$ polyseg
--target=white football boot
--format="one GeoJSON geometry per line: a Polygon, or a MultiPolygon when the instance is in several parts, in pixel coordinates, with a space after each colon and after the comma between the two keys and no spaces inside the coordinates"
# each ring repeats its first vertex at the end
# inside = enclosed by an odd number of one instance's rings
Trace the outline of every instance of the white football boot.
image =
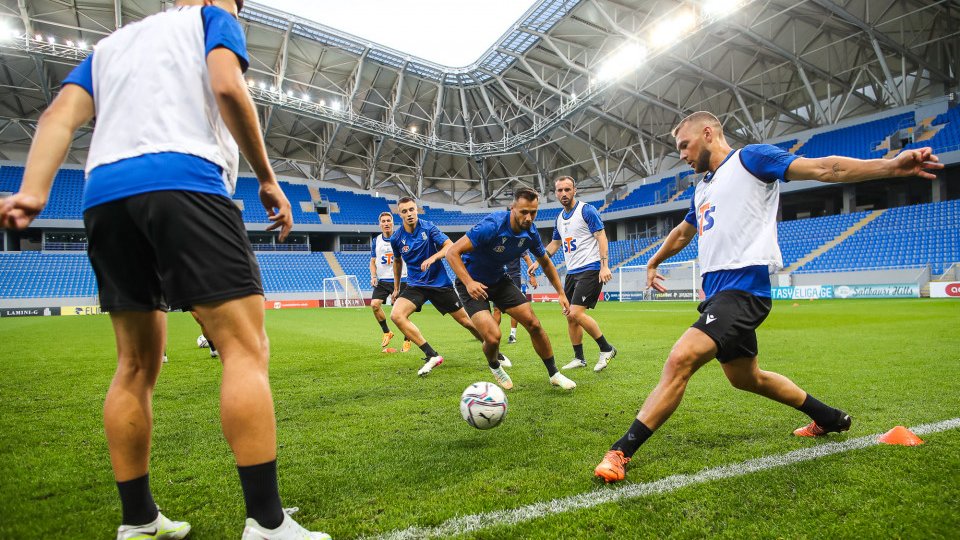
{"type": "Polygon", "coordinates": [[[117,531],[117,540],[149,540],[153,539],[162,540],[177,540],[185,538],[191,530],[190,524],[186,522],[173,521],[158,513],[158,517],[152,522],[147,524],[134,526],[128,525],[121,525],[117,531]]]}
{"type": "Polygon", "coordinates": [[[428,359],[421,368],[417,372],[418,376],[424,376],[430,373],[432,369],[442,364],[444,359],[443,357],[438,355],[428,359]]]}
{"type": "Polygon", "coordinates": [[[617,353],[617,350],[614,346],[609,352],[600,352],[598,361],[594,368],[594,372],[599,372],[603,370],[607,366],[609,361],[615,357],[617,353]]]}
{"type": "Polygon", "coordinates": [[[575,358],[567,364],[562,367],[561,370],[567,370],[579,368],[586,367],[587,365],[586,361],[578,358],[575,358]]]}
{"type": "Polygon", "coordinates": [[[242,536],[242,540],[331,540],[331,536],[322,532],[313,532],[306,529],[300,525],[291,517],[285,512],[283,521],[280,526],[275,529],[267,529],[259,525],[255,519],[251,518],[246,518],[245,527],[242,536]]]}
{"type": "Polygon", "coordinates": [[[565,390],[571,390],[576,387],[576,383],[565,376],[558,371],[549,379],[552,385],[560,387],[565,390]]]}

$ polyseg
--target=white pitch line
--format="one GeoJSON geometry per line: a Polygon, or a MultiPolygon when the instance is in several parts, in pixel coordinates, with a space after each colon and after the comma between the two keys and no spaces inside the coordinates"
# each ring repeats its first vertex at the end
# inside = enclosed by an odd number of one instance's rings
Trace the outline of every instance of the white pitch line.
{"type": "MultiPolygon", "coordinates": [[[[784,454],[774,455],[704,470],[690,475],[675,475],[653,482],[638,484],[625,484],[612,488],[601,488],[588,492],[512,509],[495,511],[452,518],[435,527],[412,527],[373,537],[364,537],[370,540],[405,540],[455,536],[491,527],[516,524],[554,514],[594,507],[603,504],[650,495],[670,492],[689,486],[794,464],[848,451],[866,448],[880,444],[878,440],[880,433],[839,442],[827,443],[794,451],[784,454]]],[[[917,436],[960,428],[960,417],[910,428],[917,436]]]]}

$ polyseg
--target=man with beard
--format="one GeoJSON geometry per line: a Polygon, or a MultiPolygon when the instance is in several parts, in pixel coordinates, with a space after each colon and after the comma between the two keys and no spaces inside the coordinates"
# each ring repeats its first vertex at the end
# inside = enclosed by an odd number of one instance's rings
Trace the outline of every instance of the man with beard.
{"type": "Polygon", "coordinates": [[[756,328],[764,321],[772,308],[770,274],[783,266],[777,239],[777,220],[780,181],[808,179],[834,183],[849,183],[876,179],[913,176],[932,179],[936,176],[927,170],[944,168],[930,148],[906,150],[895,158],[863,160],[845,157],[803,158],[770,145],[754,144],[734,151],[725,140],[719,118],[701,110],[682,120],[672,132],[681,158],[698,173],[708,173],[697,186],[687,217],[673,230],[647,265],[647,286],[665,293],[657,266],[681,250],[698,234],[700,263],[706,300],[699,305],[700,318],[677,340],[665,364],[658,385],[647,398],[629,430],[610,449],[593,473],[607,482],[621,481],[634,452],[677,410],[690,377],[701,367],[716,357],[733,387],[755,393],[797,409],[811,418],[811,423],[794,431],[795,436],[816,437],[849,430],[852,420],[847,413],[818,401],[785,376],[758,368],[756,328]]]}

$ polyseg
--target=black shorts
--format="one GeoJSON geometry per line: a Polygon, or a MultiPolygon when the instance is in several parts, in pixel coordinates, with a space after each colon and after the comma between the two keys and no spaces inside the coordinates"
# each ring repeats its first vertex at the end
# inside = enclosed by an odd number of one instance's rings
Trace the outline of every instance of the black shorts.
{"type": "Polygon", "coordinates": [[[408,286],[400,293],[399,298],[404,298],[413,303],[416,307],[416,311],[419,312],[425,302],[429,300],[441,314],[445,314],[457,311],[463,307],[458,296],[453,287],[437,287],[415,286],[408,286]]]}
{"type": "Polygon", "coordinates": [[[475,313],[482,311],[490,311],[490,301],[498,308],[504,312],[508,309],[527,303],[527,299],[520,289],[510,277],[505,275],[494,284],[487,287],[488,300],[477,300],[471,297],[467,291],[466,286],[458,279],[455,284],[457,292],[464,301],[464,307],[471,318],[475,313]]]}
{"type": "MultiPolygon", "coordinates": [[[[394,291],[394,281],[389,281],[379,280],[377,286],[373,289],[372,299],[375,300],[385,301],[390,297],[391,297],[394,291]]],[[[401,282],[400,287],[400,293],[403,293],[407,286],[405,282],[401,282]]]]}
{"type": "Polygon", "coordinates": [[[599,280],[599,270],[588,270],[574,274],[567,274],[564,285],[564,291],[571,305],[576,305],[583,306],[589,309],[595,308],[604,285],[599,280]]]}
{"type": "Polygon", "coordinates": [[[97,279],[102,311],[146,311],[190,308],[191,306],[253,295],[263,295],[260,270],[244,228],[240,211],[231,200],[223,196],[183,191],[156,191],[133,196],[95,206],[84,212],[84,223],[88,239],[88,255],[97,279]]]}
{"type": "Polygon", "coordinates": [[[698,307],[701,317],[691,326],[705,332],[718,346],[717,359],[722,363],[743,357],[752,357],[758,355],[758,344],[755,329],[767,318],[772,306],[771,299],[758,297],[741,290],[725,290],[700,303],[698,307]]]}
{"type": "Polygon", "coordinates": [[[520,274],[507,274],[508,276],[517,288],[518,289],[522,291],[522,282],[520,274]]]}

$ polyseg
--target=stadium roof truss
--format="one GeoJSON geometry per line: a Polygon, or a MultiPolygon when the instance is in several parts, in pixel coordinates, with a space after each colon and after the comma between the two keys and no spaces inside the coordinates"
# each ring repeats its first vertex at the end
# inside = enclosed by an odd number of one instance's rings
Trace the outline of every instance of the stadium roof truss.
{"type": "MultiPolygon", "coordinates": [[[[676,166],[679,160],[669,133],[678,120],[696,109],[716,112],[736,144],[767,140],[955,91],[960,60],[960,8],[954,1],[870,0],[747,1],[727,16],[706,16],[706,1],[646,0],[540,0],[475,63],[459,69],[438,65],[288,14],[250,3],[241,16],[251,58],[248,81],[259,108],[268,149],[279,173],[321,179],[355,187],[462,204],[500,203],[517,184],[549,189],[549,179],[558,174],[572,174],[586,191],[605,191],[676,166]],[[629,53],[638,57],[621,70],[609,68],[629,53]]],[[[0,160],[20,156],[32,137],[37,119],[70,69],[89,54],[94,43],[115,29],[173,5],[170,0],[10,0],[0,6],[0,160]]],[[[82,161],[89,138],[89,129],[79,134],[69,160],[82,161]]]]}

